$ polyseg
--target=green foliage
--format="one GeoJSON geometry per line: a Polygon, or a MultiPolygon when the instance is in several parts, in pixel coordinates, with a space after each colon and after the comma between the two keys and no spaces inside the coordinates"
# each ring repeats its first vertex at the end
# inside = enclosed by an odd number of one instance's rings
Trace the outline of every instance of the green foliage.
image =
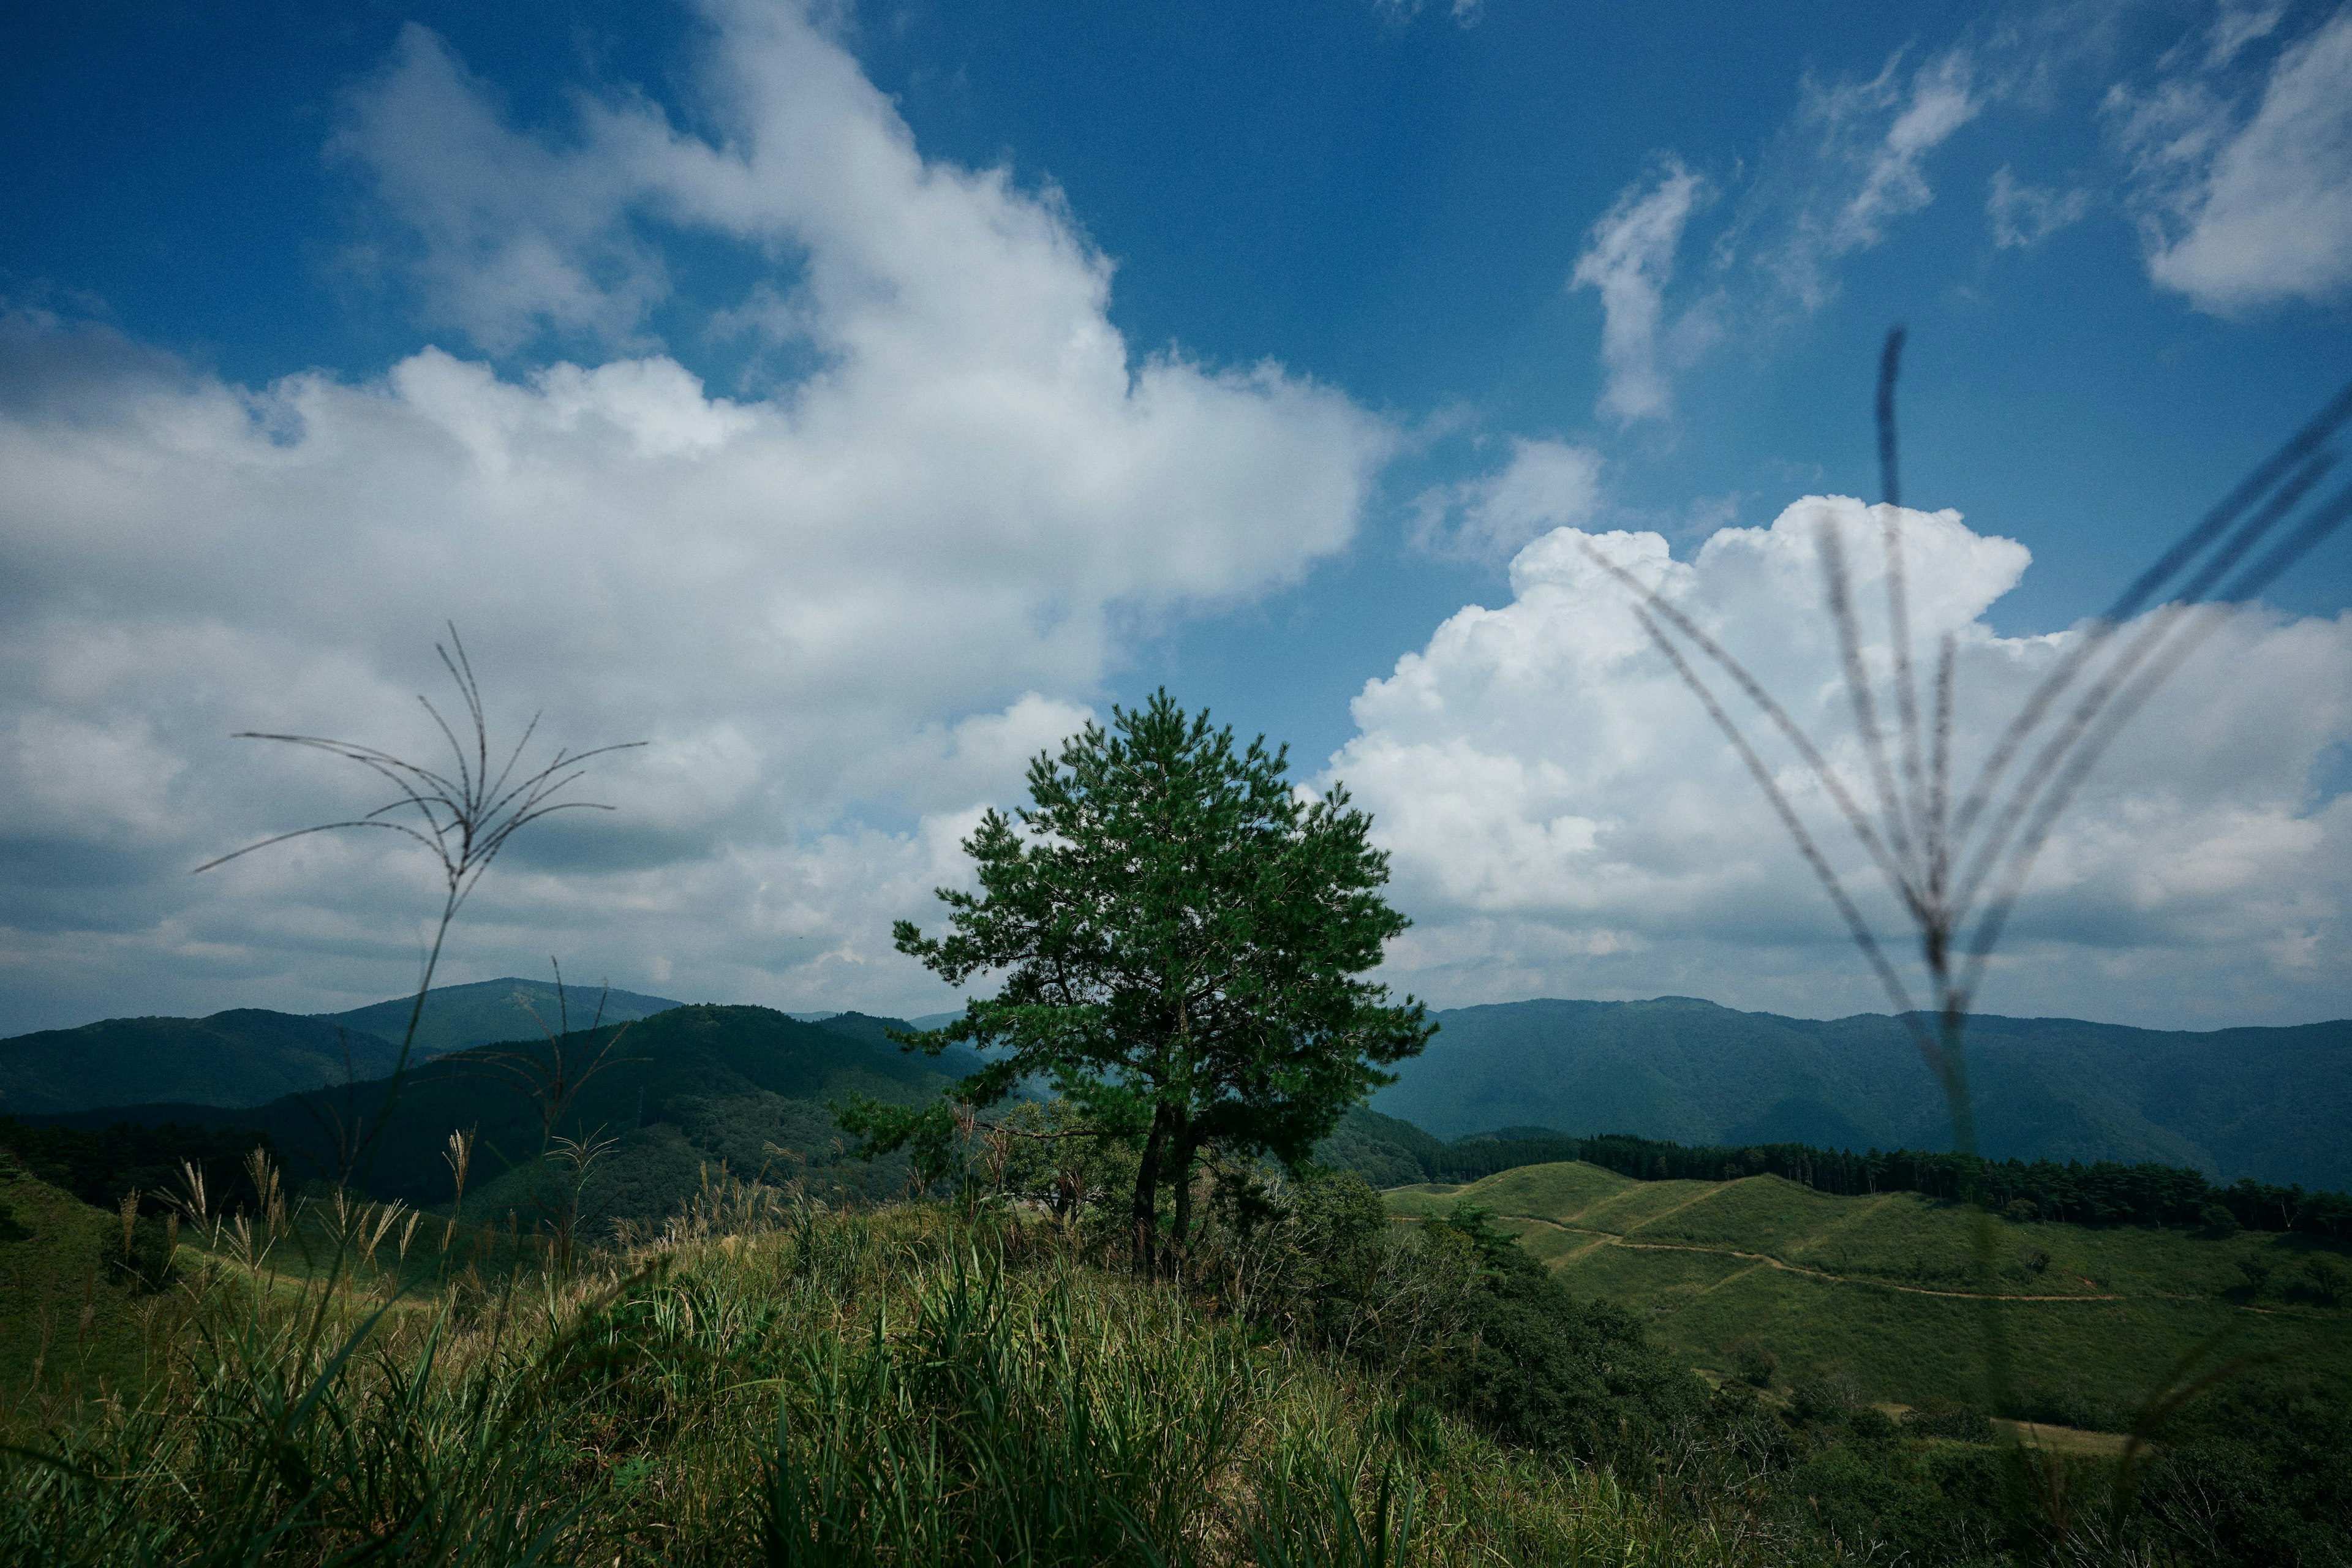
{"type": "Polygon", "coordinates": [[[128,1192],[140,1192],[142,1213],[157,1216],[165,1211],[165,1193],[179,1188],[184,1166],[193,1163],[202,1173],[209,1191],[228,1202],[250,1207],[255,1200],[245,1169],[247,1157],[258,1146],[275,1161],[278,1158],[266,1132],[167,1123],[147,1128],[119,1122],[99,1130],[28,1125],[0,1116],[0,1146],[31,1174],[99,1208],[114,1209],[128,1192]]]}
{"type": "MultiPolygon", "coordinates": [[[[1162,691],[1140,710],[1115,710],[1111,730],[1092,725],[1029,768],[1030,804],[1014,818],[992,811],[963,846],[976,862],[980,892],[941,889],[951,930],[936,940],[901,921],[896,944],[956,985],[982,972],[1003,975],[998,994],[916,1042],[932,1050],[964,1044],[990,1052],[987,1065],[955,1091],[966,1107],[997,1105],[1025,1082],[1044,1082],[1109,1137],[1140,1142],[1131,1209],[1136,1226],[1153,1234],[1160,1184],[1174,1188],[1176,1247],[1189,1243],[1193,1167],[1205,1152],[1242,1159],[1267,1153],[1297,1168],[1346,1109],[1389,1078],[1382,1068],[1420,1050],[1430,1032],[1419,1003],[1390,1004],[1385,987],[1360,979],[1409,922],[1381,900],[1387,858],[1369,845],[1370,820],[1340,791],[1305,802],[1287,780],[1286,756],[1184,712],[1162,691]]],[[[919,1168],[936,1169],[946,1155],[950,1119],[852,1107],[845,1124],[877,1151],[914,1145],[919,1168]]]]}

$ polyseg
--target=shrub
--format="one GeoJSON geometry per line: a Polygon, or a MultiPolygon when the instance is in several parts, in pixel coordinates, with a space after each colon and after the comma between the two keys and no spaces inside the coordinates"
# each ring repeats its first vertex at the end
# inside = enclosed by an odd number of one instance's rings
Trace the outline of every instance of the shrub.
{"type": "Polygon", "coordinates": [[[1733,1341],[1726,1349],[1725,1354],[1731,1372],[1739,1381],[1760,1390],[1770,1387],[1777,1367],[1777,1357],[1758,1339],[1748,1337],[1733,1341]]]}

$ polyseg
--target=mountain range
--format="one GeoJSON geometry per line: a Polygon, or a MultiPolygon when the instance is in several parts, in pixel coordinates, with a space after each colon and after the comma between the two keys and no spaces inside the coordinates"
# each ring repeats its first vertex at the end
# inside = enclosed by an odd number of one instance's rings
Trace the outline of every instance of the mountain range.
{"type": "MultiPolygon", "coordinates": [[[[1529,1001],[1444,1011],[1436,1038],[1370,1105],[1446,1139],[1515,1127],[1587,1136],[1616,1131],[1688,1143],[1743,1144],[1793,1141],[1828,1148],[1951,1148],[1950,1110],[1901,1018],[1875,1014],[1817,1021],[1734,1010],[1693,998],[1665,997],[1642,1002],[1529,1001]]],[[[2210,1177],[2345,1189],[2352,1180],[2352,1021],[2195,1033],[2150,1030],[2075,1020],[1975,1016],[1968,1022],[1965,1045],[1980,1152],[1997,1157],[2158,1162],[2200,1169],[2210,1177]]]]}
{"type": "Polygon", "coordinates": [[[466,1202],[492,1212],[540,1199],[541,1159],[567,1140],[593,1155],[594,1210],[599,1217],[656,1218],[725,1167],[746,1176],[764,1169],[825,1197],[882,1196],[904,1184],[905,1157],[868,1163],[843,1157],[848,1141],[836,1131],[829,1104],[860,1095],[899,1103],[921,1102],[980,1063],[972,1053],[950,1049],[936,1059],[903,1051],[887,1036],[898,1022],[845,1013],[812,1025],[764,1007],[680,1005],[635,1022],[446,1052],[408,1070],[396,1087],[384,1077],[312,1089],[242,1109],[167,1102],[104,1106],[28,1120],[91,1131],[122,1122],[264,1133],[297,1179],[346,1178],[375,1197],[420,1205],[447,1204],[454,1183],[445,1153],[451,1132],[470,1132],[476,1150],[466,1202]]]}
{"type": "MultiPolygon", "coordinates": [[[[340,1013],[309,1016],[239,1008],[199,1018],[161,1016],[110,1019],[75,1028],[44,1031],[0,1040],[0,1114],[44,1115],[137,1100],[214,1107],[251,1107],[289,1093],[385,1075],[394,1065],[413,1000],[398,998],[340,1013]]],[[[620,1024],[680,1005],[676,1000],[508,978],[433,989],[418,1023],[412,1053],[418,1060],[499,1041],[539,1038],[597,1020],[620,1024]]]]}
{"type": "MultiPolygon", "coordinates": [[[[1689,1143],[1801,1142],[1827,1148],[1949,1148],[1950,1112],[1901,1019],[1877,1014],[1814,1021],[1732,1009],[1688,997],[1634,1002],[1538,1000],[1442,1011],[1432,1045],[1370,1104],[1444,1139],[1518,1128],[1587,1136],[1617,1131],[1689,1143]]],[[[2352,1189],[2352,1021],[2196,1033],[2137,1029],[2074,1019],[1971,1018],[1967,1047],[1980,1149],[1997,1157],[2158,1162],[2199,1169],[2211,1177],[2352,1189]]],[[[202,1019],[120,1019],[0,1041],[0,1112],[104,1125],[106,1121],[221,1122],[220,1110],[272,1111],[299,1145],[319,1112],[320,1088],[345,1085],[360,1094],[389,1070],[409,1004],[404,1000],[316,1017],[241,1009],[202,1019]]],[[[961,1067],[902,1055],[883,1031],[905,1025],[855,1014],[798,1019],[756,1007],[688,1008],[658,997],[613,991],[604,996],[605,1026],[641,1019],[631,1050],[666,1051],[671,1040],[701,1042],[670,1068],[621,1074],[664,1103],[698,1100],[708,1115],[746,1089],[819,1108],[840,1073],[914,1090],[961,1067]]],[[[595,993],[511,978],[436,990],[428,1000],[416,1052],[430,1068],[502,1041],[544,1042],[566,1017],[576,1032],[595,1010],[595,993]]],[[[829,1148],[830,1121],[773,1140],[782,1147],[829,1148]]],[[[734,1159],[757,1146],[715,1134],[734,1159]]]]}

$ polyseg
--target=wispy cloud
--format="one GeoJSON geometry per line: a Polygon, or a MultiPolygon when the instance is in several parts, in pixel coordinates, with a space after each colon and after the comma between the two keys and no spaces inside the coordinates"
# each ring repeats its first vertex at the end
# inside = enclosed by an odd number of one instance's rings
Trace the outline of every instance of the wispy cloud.
{"type": "MultiPolygon", "coordinates": [[[[1433,0],[1372,0],[1373,10],[1393,25],[1402,26],[1412,22],[1431,6],[1433,0]]],[[[1456,26],[1465,28],[1475,26],[1483,13],[1485,0],[1445,0],[1444,9],[1456,26]]]]}
{"type": "Polygon", "coordinates": [[[1906,74],[1898,53],[1871,80],[1804,85],[1781,188],[1771,194],[1789,206],[1782,237],[1766,245],[1764,262],[1805,309],[1816,309],[1835,294],[1834,263],[1884,242],[1893,222],[1926,208],[1934,199],[1924,168],[1929,155],[1981,112],[1985,100],[1976,88],[1973,55],[1966,47],[1956,47],[1906,74]]]}
{"type": "Polygon", "coordinates": [[[2004,165],[1991,177],[1986,208],[1997,248],[2029,248],[2053,234],[2081,220],[2090,211],[2091,192],[2082,189],[2061,191],[2033,185],[2016,180],[2008,165],[2004,165]]]}
{"type": "Polygon", "coordinates": [[[2274,7],[2225,7],[2196,67],[2182,66],[2179,50],[2150,81],[2113,88],[2104,104],[2112,138],[2126,159],[2150,278],[2210,313],[2235,314],[2290,300],[2328,301],[2352,292],[2352,10],[2339,13],[2277,54],[2260,83],[2258,102],[2229,68],[2251,44],[2273,33],[2281,18],[2274,7]]]}
{"type": "Polygon", "coordinates": [[[1711,193],[1702,177],[1670,159],[1655,178],[1629,186],[1593,228],[1569,281],[1571,289],[1591,288],[1599,293],[1604,314],[1601,356],[1607,375],[1598,411],[1622,426],[1668,413],[1671,389],[1660,362],[1664,301],[1685,225],[1711,193]]]}
{"type": "Polygon", "coordinates": [[[1485,477],[1425,491],[1416,501],[1413,543],[1431,553],[1492,562],[1506,561],[1529,542],[1560,527],[1583,527],[1596,516],[1601,505],[1601,457],[1591,448],[1552,440],[1513,439],[1511,460],[1501,470],[1485,477]]]}

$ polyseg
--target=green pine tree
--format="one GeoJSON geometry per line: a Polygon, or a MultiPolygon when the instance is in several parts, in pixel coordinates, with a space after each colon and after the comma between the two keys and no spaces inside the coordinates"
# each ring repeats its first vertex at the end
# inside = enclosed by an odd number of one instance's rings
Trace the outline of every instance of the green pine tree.
{"type": "MultiPolygon", "coordinates": [[[[959,1084],[951,1098],[973,1111],[1001,1102],[1024,1082],[1045,1081],[1102,1133],[1140,1148],[1130,1211],[1145,1257],[1157,1250],[1160,1186],[1175,1193],[1168,1246],[1180,1252],[1192,1235],[1192,1174],[1206,1151],[1303,1165],[1345,1110],[1391,1078],[1382,1068],[1420,1052],[1433,1032],[1421,1003],[1361,978],[1409,921],[1382,900],[1388,858],[1369,843],[1370,820],[1338,787],[1321,800],[1306,798],[1286,779],[1286,748],[1269,752],[1263,737],[1238,751],[1231,731],[1184,711],[1162,690],[1139,710],[1114,710],[1111,729],[1091,725],[1029,767],[1030,805],[1012,817],[992,810],[963,847],[978,864],[980,892],[940,889],[951,930],[939,940],[898,921],[896,945],[956,985],[986,972],[1003,976],[995,997],[971,1000],[956,1022],[909,1041],[934,1053],[954,1043],[989,1051],[988,1066],[959,1084]]],[[[950,1107],[915,1112],[863,1101],[842,1113],[871,1153],[913,1144],[936,1167],[953,1133],[950,1107]]]]}

